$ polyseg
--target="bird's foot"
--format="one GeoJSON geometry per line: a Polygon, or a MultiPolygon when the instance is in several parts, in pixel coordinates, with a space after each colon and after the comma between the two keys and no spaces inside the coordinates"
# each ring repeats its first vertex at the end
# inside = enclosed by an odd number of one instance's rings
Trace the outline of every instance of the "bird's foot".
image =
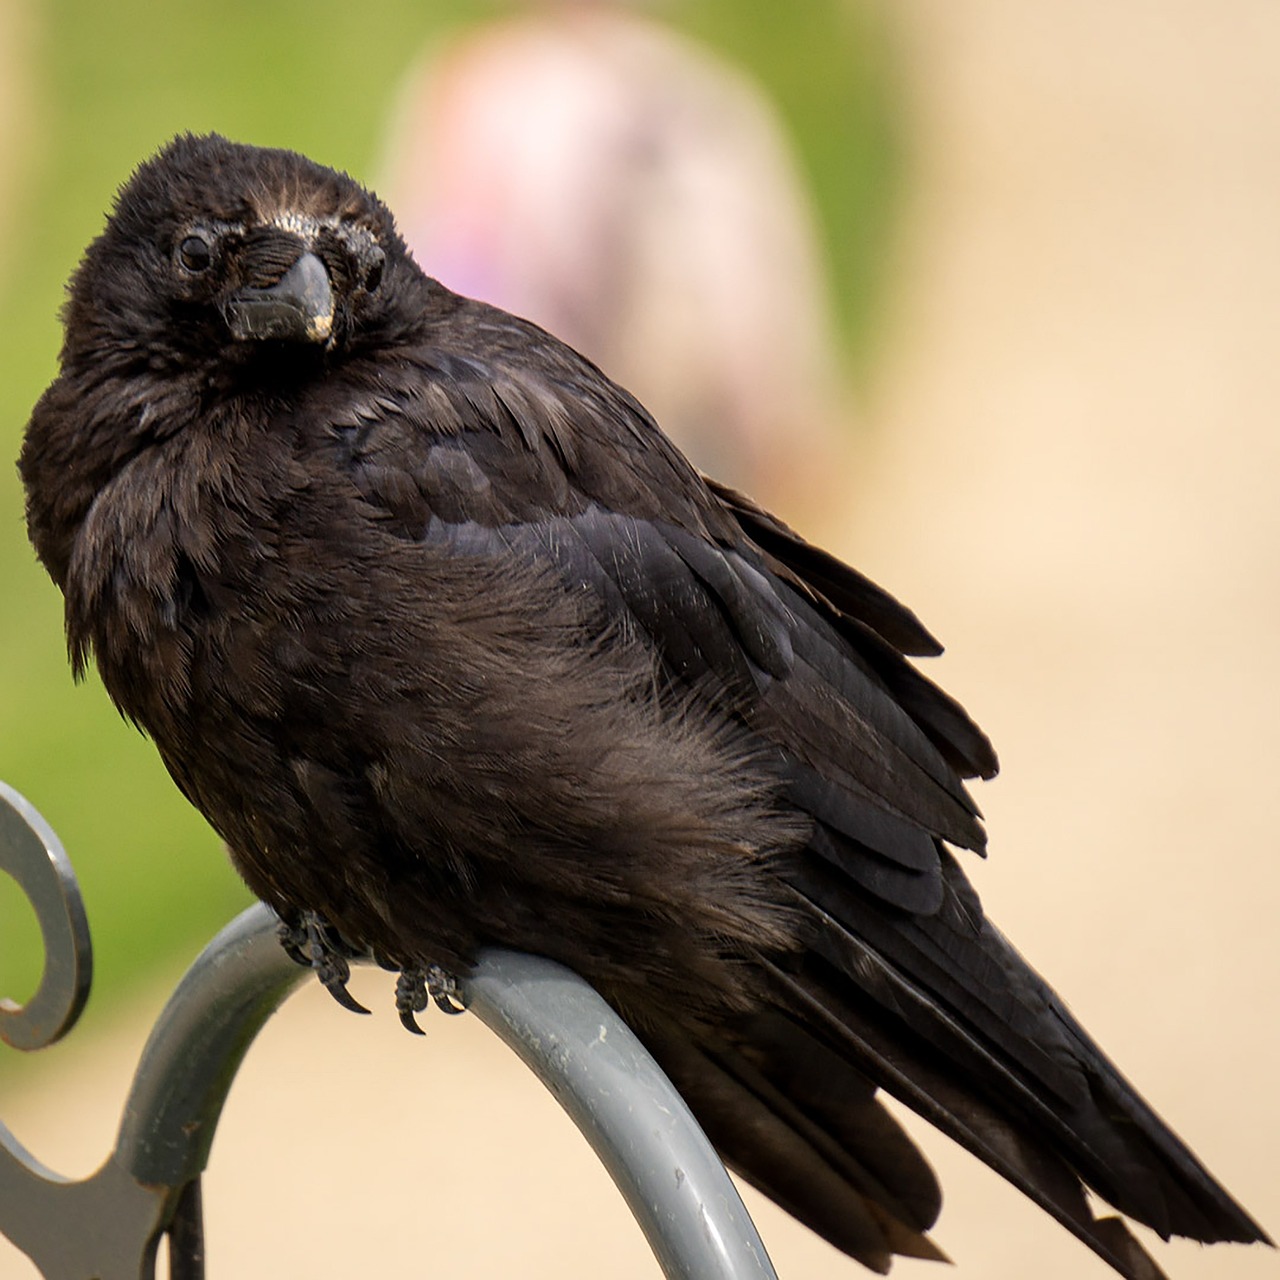
{"type": "Polygon", "coordinates": [[[395,993],[396,1008],[401,1022],[405,1029],[416,1035],[425,1034],[417,1022],[415,1015],[425,1010],[428,1004],[428,988],[424,970],[414,967],[400,971],[396,980],[395,993]]]}
{"type": "Polygon", "coordinates": [[[370,1012],[351,995],[347,988],[350,975],[349,957],[364,954],[351,946],[336,929],[316,913],[304,910],[291,920],[281,920],[278,931],[281,944],[286,953],[293,961],[312,970],[322,985],[339,1004],[352,1012],[366,1014],[370,1012]]]}
{"type": "Polygon", "coordinates": [[[396,982],[396,1008],[403,1026],[413,1034],[424,1034],[414,1015],[426,1009],[430,1000],[443,1012],[454,1015],[464,1012],[465,1008],[456,979],[436,964],[427,967],[415,966],[401,970],[396,982]]]}
{"type": "Polygon", "coordinates": [[[466,1005],[456,978],[437,965],[431,965],[427,971],[427,990],[433,1001],[442,1012],[451,1015],[457,1015],[466,1011],[466,1005]]]}

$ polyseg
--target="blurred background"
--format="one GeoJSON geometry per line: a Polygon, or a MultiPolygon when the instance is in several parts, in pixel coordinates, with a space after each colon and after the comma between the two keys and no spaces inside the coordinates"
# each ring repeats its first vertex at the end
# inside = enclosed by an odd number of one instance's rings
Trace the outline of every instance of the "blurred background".
{"type": "MultiPolygon", "coordinates": [[[[214,129],[246,142],[293,147],[349,171],[387,195],[427,271],[551,326],[632,387],[705,468],[746,488],[908,601],[950,648],[928,671],[962,699],[998,743],[1005,771],[978,795],[992,831],[990,862],[973,870],[987,908],[1156,1106],[1274,1235],[1280,1223],[1275,1081],[1280,1078],[1280,872],[1275,841],[1280,715],[1280,423],[1280,11],[1266,0],[1064,7],[1033,0],[817,0],[805,6],[750,6],[719,0],[634,6],[310,0],[197,7],[65,0],[0,0],[0,457],[15,458],[29,408],[55,372],[62,285],[132,167],[177,131],[214,129]]],[[[658,1271],[618,1197],[556,1106],[473,1020],[429,1018],[425,1043],[402,1034],[384,975],[362,975],[356,992],[378,1015],[357,1020],[308,990],[271,1022],[233,1090],[205,1183],[212,1274],[636,1275],[658,1271]]],[[[60,601],[27,547],[17,474],[0,464],[0,775],[42,809],[74,857],[95,933],[96,990],[70,1040],[31,1058],[0,1051],[0,1118],[61,1173],[85,1175],[105,1156],[144,1035],[181,971],[216,928],[248,901],[213,836],[179,798],[147,742],[119,720],[94,680],[73,688],[62,655],[60,601]]],[[[1104,1277],[1105,1267],[994,1176],[917,1124],[947,1194],[936,1237],[968,1277],[1104,1277]]],[[[29,908],[0,875],[0,990],[22,1000],[39,980],[39,938],[29,908]]],[[[860,1269],[766,1206],[757,1217],[781,1276],[857,1276],[860,1269]]],[[[1179,1245],[1156,1254],[1177,1278],[1278,1275],[1275,1253],[1179,1245]]],[[[35,1272],[0,1241],[0,1280],[35,1272]]],[[[900,1262],[897,1276],[939,1275],[935,1264],[900,1262]]]]}

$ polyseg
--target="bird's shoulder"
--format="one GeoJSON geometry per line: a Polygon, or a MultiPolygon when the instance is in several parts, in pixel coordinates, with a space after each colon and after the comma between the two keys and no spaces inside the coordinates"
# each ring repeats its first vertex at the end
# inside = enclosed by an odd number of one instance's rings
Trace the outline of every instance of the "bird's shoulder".
{"type": "MultiPolygon", "coordinates": [[[[935,653],[940,648],[910,612],[856,571],[813,546],[748,499],[705,479],[676,451],[642,407],[587,360],[533,326],[479,304],[462,304],[394,352],[386,350],[362,400],[330,422],[328,447],[364,503],[390,529],[444,557],[493,557],[550,567],[562,586],[602,607],[604,616],[651,644],[667,672],[685,687],[721,690],[768,735],[791,743],[807,805],[820,812],[848,809],[850,789],[874,795],[927,831],[975,847],[982,837],[957,776],[995,772],[990,745],[959,707],[905,661],[903,655],[935,653]],[[820,762],[849,742],[864,744],[868,777],[831,779],[820,762]],[[903,759],[902,778],[891,777],[875,761],[903,759]]],[[[867,822],[844,815],[842,831],[867,822]]]]}
{"type": "Polygon", "coordinates": [[[419,529],[424,517],[496,527],[578,515],[592,508],[636,519],[672,522],[701,537],[730,542],[740,537],[738,525],[636,399],[583,356],[532,323],[486,305],[445,293],[411,332],[346,366],[338,393],[319,384],[314,390],[322,411],[304,410],[325,434],[318,446],[347,470],[367,501],[419,529]]]}

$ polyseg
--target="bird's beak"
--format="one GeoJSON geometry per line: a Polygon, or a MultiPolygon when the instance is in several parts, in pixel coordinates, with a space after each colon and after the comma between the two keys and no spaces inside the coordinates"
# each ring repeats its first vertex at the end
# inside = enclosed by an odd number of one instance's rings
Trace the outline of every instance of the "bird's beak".
{"type": "Polygon", "coordinates": [[[245,287],[232,295],[223,312],[234,337],[242,341],[268,339],[318,343],[327,341],[332,332],[334,313],[333,293],[328,272],[321,260],[313,252],[304,252],[277,283],[265,288],[245,287]]]}

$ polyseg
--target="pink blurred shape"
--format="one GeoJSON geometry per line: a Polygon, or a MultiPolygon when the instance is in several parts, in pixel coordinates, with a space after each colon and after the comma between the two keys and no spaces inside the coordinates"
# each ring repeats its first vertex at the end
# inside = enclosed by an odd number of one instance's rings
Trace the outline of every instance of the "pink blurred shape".
{"type": "Polygon", "coordinates": [[[652,22],[589,5],[569,5],[479,28],[427,58],[410,77],[392,133],[383,187],[418,262],[446,285],[534,320],[582,351],[639,397],[700,467],[787,511],[809,505],[839,477],[842,409],[832,323],[811,208],[774,111],[752,82],[706,50],[652,22]]]}

